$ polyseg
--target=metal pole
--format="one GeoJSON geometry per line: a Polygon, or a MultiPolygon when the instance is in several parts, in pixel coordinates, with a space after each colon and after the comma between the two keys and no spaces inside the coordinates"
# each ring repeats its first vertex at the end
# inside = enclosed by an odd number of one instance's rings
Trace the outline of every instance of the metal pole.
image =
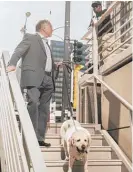
{"type": "MultiPolygon", "coordinates": [[[[66,1],[65,6],[65,24],[64,39],[64,61],[66,61],[70,60],[70,1],[66,1]]],[[[68,76],[65,78],[63,77],[62,95],[62,121],[63,121],[65,116],[67,116],[68,112],[68,103],[67,92],[66,88],[70,88],[70,77],[66,69],[67,68],[63,68],[63,76],[68,76]],[[65,84],[65,80],[66,78],[66,82],[65,84]]]]}
{"type": "Polygon", "coordinates": [[[26,28],[27,20],[27,16],[26,16],[24,28],[24,36],[26,33],[26,28]]]}
{"type": "MultiPolygon", "coordinates": [[[[93,59],[94,73],[95,76],[98,76],[98,43],[97,39],[96,30],[95,26],[93,26],[93,34],[92,32],[93,36],[92,34],[93,38],[93,48],[92,46],[93,50],[93,54],[92,52],[93,56],[93,59]]],[[[97,92],[97,81],[95,77],[94,78],[94,101],[95,115],[95,124],[98,124],[98,107],[97,92]]]]}
{"type": "Polygon", "coordinates": [[[28,17],[30,17],[31,13],[30,12],[26,12],[25,15],[26,16],[25,21],[24,27],[21,29],[21,32],[23,32],[23,37],[26,33],[26,26],[28,17]]]}

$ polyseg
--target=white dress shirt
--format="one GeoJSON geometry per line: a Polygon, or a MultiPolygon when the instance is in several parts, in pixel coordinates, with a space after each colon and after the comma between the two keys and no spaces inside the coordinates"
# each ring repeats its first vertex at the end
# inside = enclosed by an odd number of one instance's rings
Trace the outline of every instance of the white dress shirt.
{"type": "Polygon", "coordinates": [[[48,45],[48,41],[41,33],[37,32],[38,36],[39,34],[40,36],[41,37],[46,51],[47,59],[45,69],[46,72],[51,72],[52,70],[52,62],[51,53],[50,49],[48,45]]]}

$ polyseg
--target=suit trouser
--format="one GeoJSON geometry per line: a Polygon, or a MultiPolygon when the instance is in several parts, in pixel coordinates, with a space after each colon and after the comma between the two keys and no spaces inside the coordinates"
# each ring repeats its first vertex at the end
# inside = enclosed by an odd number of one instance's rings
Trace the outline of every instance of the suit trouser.
{"type": "Polygon", "coordinates": [[[50,111],[50,100],[54,89],[53,85],[53,81],[51,76],[45,75],[42,83],[40,87],[27,87],[27,92],[28,106],[27,106],[30,116],[33,126],[35,130],[38,141],[43,141],[45,139],[45,135],[47,126],[47,122],[49,117],[50,111]]]}

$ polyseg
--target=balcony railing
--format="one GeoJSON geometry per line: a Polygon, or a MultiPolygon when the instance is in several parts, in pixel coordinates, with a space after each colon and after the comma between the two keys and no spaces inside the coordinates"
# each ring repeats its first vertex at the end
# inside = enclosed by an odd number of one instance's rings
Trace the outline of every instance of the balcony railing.
{"type": "MultiPolygon", "coordinates": [[[[101,17],[97,23],[93,25],[85,35],[83,39],[89,40],[87,44],[92,44],[92,52],[91,56],[86,56],[93,60],[93,62],[90,67],[86,70],[84,74],[88,74],[90,70],[94,69],[93,70],[92,75],[90,76],[85,75],[84,80],[81,81],[83,82],[79,82],[79,98],[78,102],[79,106],[79,115],[83,116],[82,115],[82,110],[83,108],[81,102],[84,102],[85,106],[84,107],[84,111],[86,111],[87,105],[86,101],[87,99],[87,92],[85,89],[87,85],[88,87],[88,82],[92,81],[93,85],[93,89],[94,107],[94,116],[92,116],[93,121],[96,125],[98,122],[98,107],[97,96],[98,98],[97,91],[97,83],[99,83],[105,87],[124,105],[129,111],[131,115],[131,128],[132,126],[132,116],[133,106],[130,104],[114,90],[102,80],[102,77],[98,77],[103,75],[103,70],[104,64],[106,59],[114,58],[116,61],[119,56],[119,60],[123,60],[121,55],[119,54],[121,53],[123,54],[128,51],[129,54],[132,54],[131,46],[133,45],[131,43],[132,39],[132,35],[131,33],[133,25],[132,18],[132,3],[131,1],[127,1],[123,3],[122,1],[116,1],[118,2],[113,2],[109,8],[101,17]],[[105,19],[109,18],[108,17],[108,15],[110,19],[105,23],[105,19]],[[109,24],[109,27],[106,26],[109,24]],[[83,95],[83,91],[84,89],[84,93],[83,95]]],[[[88,47],[88,53],[89,55],[91,50],[88,47]]],[[[127,53],[124,57],[125,59],[126,57],[127,53]]],[[[129,59],[132,56],[128,56],[129,59]]],[[[84,118],[87,119],[86,115],[84,118]]],[[[84,114],[87,115],[89,114],[84,114]]],[[[88,122],[90,121],[85,121],[88,122]]]]}
{"type": "MultiPolygon", "coordinates": [[[[101,17],[97,22],[95,25],[98,43],[98,59],[99,69],[107,60],[107,59],[111,58],[116,59],[117,62],[124,59],[120,58],[118,58],[118,54],[126,52],[125,50],[130,50],[127,52],[131,52],[132,42],[133,21],[132,12],[132,2],[130,1],[118,1],[112,3],[109,8],[101,17]]],[[[87,57],[88,61],[85,65],[91,64],[89,68],[85,71],[85,73],[89,73],[89,71],[93,69],[92,55],[92,51],[90,45],[86,51],[88,51],[88,53],[87,57]]],[[[83,38],[84,39],[88,40],[88,45],[93,44],[93,40],[92,27],[90,27],[88,31],[83,38]]],[[[103,74],[103,70],[99,70],[99,74],[103,74]]],[[[132,56],[128,57],[131,58],[131,57],[132,56]]]]}

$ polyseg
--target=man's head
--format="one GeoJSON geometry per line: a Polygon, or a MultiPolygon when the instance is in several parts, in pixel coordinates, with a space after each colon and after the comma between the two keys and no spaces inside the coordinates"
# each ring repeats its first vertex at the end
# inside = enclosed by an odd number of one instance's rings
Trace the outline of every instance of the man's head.
{"type": "Polygon", "coordinates": [[[41,34],[47,38],[52,36],[53,28],[52,29],[52,24],[47,20],[42,20],[38,22],[36,26],[36,32],[40,32],[41,34]]]}
{"type": "Polygon", "coordinates": [[[91,5],[95,13],[100,13],[102,10],[102,6],[100,1],[96,1],[91,4],[93,5],[91,5]]]}

